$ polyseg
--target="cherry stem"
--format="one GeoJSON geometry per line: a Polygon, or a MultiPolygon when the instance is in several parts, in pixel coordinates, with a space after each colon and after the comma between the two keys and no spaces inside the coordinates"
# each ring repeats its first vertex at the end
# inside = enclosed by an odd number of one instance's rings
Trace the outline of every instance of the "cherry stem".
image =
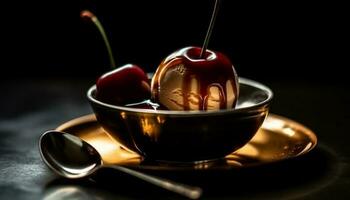
{"type": "Polygon", "coordinates": [[[111,48],[110,44],[107,37],[106,33],[102,25],[97,17],[91,11],[85,10],[83,11],[82,11],[80,16],[84,19],[88,19],[94,23],[101,35],[104,42],[109,55],[110,64],[112,68],[115,68],[116,66],[115,62],[111,48]]]}
{"type": "Polygon", "coordinates": [[[207,49],[212,32],[216,19],[218,12],[219,8],[220,0],[216,0],[215,3],[213,12],[211,18],[210,22],[206,35],[201,51],[200,56],[201,59],[204,59],[205,55],[205,53],[207,49]]]}

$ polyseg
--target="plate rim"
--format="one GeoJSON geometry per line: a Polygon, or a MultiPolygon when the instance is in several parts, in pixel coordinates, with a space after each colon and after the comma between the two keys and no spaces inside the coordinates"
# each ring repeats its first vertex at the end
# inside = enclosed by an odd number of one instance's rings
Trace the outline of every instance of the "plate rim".
{"type": "MultiPolygon", "coordinates": [[[[264,123],[270,119],[278,120],[282,121],[295,129],[300,130],[307,137],[308,137],[311,144],[312,145],[297,154],[293,156],[284,157],[280,159],[278,159],[267,161],[262,161],[258,163],[252,164],[246,164],[243,166],[230,166],[230,165],[223,167],[204,168],[199,170],[225,170],[251,167],[265,165],[292,159],[303,155],[311,151],[316,147],[318,143],[318,139],[316,133],[308,127],[297,121],[284,116],[272,113],[269,113],[266,117],[265,121],[261,127],[262,129],[269,130],[264,127],[264,123]]],[[[165,162],[166,166],[157,166],[153,165],[149,166],[145,165],[143,166],[139,164],[137,165],[133,165],[125,163],[121,163],[120,165],[136,169],[144,170],[177,171],[182,171],[197,170],[199,169],[193,168],[196,164],[191,163],[192,169],[190,165],[187,167],[175,166],[168,166],[172,163],[166,163],[165,162]]],[[[55,130],[62,131],[71,127],[82,124],[86,123],[97,122],[98,124],[96,117],[94,113],[83,115],[66,121],[61,124],[55,128],[55,130]]],[[[230,155],[235,154],[232,152],[230,155]]]]}

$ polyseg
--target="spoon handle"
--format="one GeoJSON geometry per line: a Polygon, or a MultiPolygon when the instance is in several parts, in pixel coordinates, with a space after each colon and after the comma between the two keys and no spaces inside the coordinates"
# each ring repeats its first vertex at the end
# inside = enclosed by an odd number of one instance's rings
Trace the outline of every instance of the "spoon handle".
{"type": "Polygon", "coordinates": [[[198,199],[202,194],[202,189],[198,187],[186,185],[187,184],[178,183],[173,181],[158,177],[145,174],[128,168],[121,166],[113,165],[109,165],[107,166],[103,166],[105,167],[112,168],[123,172],[133,176],[150,183],[160,187],[179,194],[187,197],[191,199],[198,199]]]}

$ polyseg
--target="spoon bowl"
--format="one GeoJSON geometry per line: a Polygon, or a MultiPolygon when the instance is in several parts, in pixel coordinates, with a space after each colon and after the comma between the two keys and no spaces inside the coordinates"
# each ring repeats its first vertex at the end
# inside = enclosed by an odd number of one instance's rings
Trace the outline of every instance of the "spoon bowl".
{"type": "Polygon", "coordinates": [[[68,133],[57,131],[47,131],[40,137],[39,144],[40,155],[47,166],[59,175],[66,178],[83,178],[92,174],[102,167],[109,167],[128,174],[150,183],[168,190],[182,195],[192,199],[196,199],[200,197],[202,193],[201,188],[191,186],[161,178],[145,174],[122,166],[114,165],[104,165],[101,157],[97,150],[92,146],[78,137],[72,135],[68,133]]]}
{"type": "Polygon", "coordinates": [[[56,131],[48,131],[41,136],[39,141],[41,157],[42,157],[46,165],[50,167],[53,171],[64,177],[69,178],[81,178],[89,175],[96,171],[102,164],[102,160],[100,155],[94,147],[77,137],[70,134],[60,132],[56,131]]]}

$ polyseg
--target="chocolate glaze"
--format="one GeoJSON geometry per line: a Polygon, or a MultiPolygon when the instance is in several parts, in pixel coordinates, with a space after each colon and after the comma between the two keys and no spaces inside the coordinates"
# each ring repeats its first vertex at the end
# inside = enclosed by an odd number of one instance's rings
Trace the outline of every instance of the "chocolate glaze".
{"type": "Polygon", "coordinates": [[[181,88],[183,100],[183,110],[191,110],[190,105],[190,95],[194,95],[198,100],[199,110],[207,110],[208,106],[209,88],[213,86],[218,88],[219,92],[220,109],[225,109],[235,107],[238,95],[238,80],[237,75],[233,66],[229,59],[221,53],[207,50],[204,59],[200,58],[201,47],[186,47],[175,52],[162,61],[155,74],[152,80],[151,86],[152,94],[152,100],[163,105],[163,106],[167,107],[160,99],[162,88],[162,80],[167,73],[172,73],[174,70],[182,75],[183,79],[182,80],[181,88]],[[227,105],[227,95],[226,84],[228,80],[232,86],[235,97],[233,104],[229,108],[227,105]],[[194,79],[198,81],[198,87],[195,95],[191,89],[191,80],[194,79]]]}

